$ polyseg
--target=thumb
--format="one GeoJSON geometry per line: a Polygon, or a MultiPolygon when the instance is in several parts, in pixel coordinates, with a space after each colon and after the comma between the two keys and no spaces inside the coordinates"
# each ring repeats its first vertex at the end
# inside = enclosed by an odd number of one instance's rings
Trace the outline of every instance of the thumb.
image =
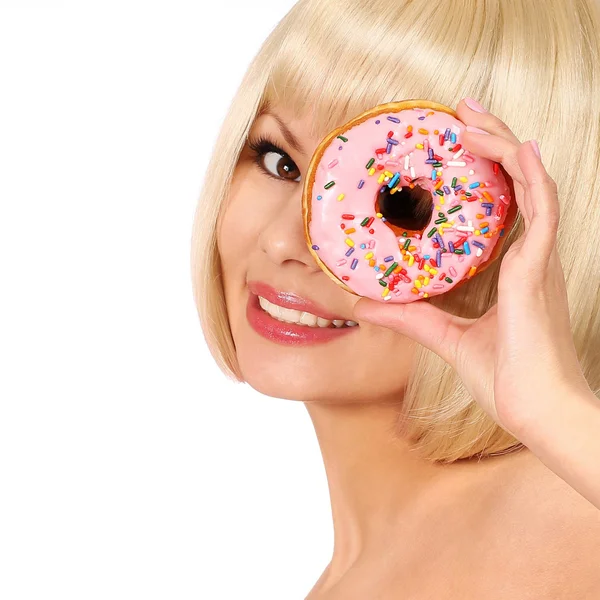
{"type": "Polygon", "coordinates": [[[361,296],[353,309],[353,319],[358,322],[363,321],[391,329],[413,340],[437,354],[452,366],[454,366],[458,345],[462,335],[468,326],[474,320],[456,316],[446,312],[422,299],[407,303],[385,303],[361,296]]]}

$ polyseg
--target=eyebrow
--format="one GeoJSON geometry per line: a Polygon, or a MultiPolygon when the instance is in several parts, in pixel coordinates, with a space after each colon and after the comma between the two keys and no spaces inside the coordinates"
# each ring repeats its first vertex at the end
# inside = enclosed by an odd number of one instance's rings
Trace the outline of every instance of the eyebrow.
{"type": "Polygon", "coordinates": [[[306,154],[302,146],[295,135],[291,131],[284,122],[278,115],[271,111],[270,106],[267,105],[264,109],[259,112],[258,117],[266,114],[274,118],[278,124],[282,134],[287,143],[296,151],[304,156],[306,154]]]}

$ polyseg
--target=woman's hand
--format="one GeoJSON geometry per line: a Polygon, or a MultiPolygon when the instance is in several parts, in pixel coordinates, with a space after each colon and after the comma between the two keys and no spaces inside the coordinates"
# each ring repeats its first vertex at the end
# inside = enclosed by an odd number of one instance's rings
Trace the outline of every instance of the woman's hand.
{"type": "Polygon", "coordinates": [[[563,271],[556,249],[556,237],[559,220],[559,204],[556,184],[548,174],[536,152],[537,143],[521,143],[505,124],[490,113],[474,111],[462,100],[456,110],[460,120],[487,133],[467,132],[462,135],[462,145],[474,154],[500,163],[513,180],[516,203],[524,219],[525,233],[507,250],[500,267],[497,303],[478,319],[454,317],[423,299],[406,304],[389,304],[362,297],[355,305],[353,318],[390,328],[416,341],[439,355],[457,371],[471,395],[496,422],[517,437],[522,429],[534,424],[553,405],[548,399],[553,398],[557,406],[568,406],[570,398],[591,393],[577,358],[571,331],[567,297],[563,271]]]}

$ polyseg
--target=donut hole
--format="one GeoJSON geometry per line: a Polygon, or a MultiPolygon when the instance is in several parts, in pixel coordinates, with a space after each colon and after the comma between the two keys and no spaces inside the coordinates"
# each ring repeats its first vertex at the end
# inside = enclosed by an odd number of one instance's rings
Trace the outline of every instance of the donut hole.
{"type": "Polygon", "coordinates": [[[375,205],[375,211],[381,213],[386,220],[386,224],[394,230],[396,235],[422,233],[430,221],[434,207],[431,192],[413,183],[413,187],[408,186],[399,188],[393,195],[390,188],[386,185],[379,189],[375,205]]]}

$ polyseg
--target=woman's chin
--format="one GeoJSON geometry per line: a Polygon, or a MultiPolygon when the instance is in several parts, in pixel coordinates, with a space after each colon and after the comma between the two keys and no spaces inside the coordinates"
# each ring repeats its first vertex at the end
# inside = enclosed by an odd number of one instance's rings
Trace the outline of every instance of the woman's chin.
{"type": "Polygon", "coordinates": [[[240,368],[244,381],[249,384],[252,388],[265,395],[283,399],[303,401],[322,400],[331,393],[331,378],[325,369],[321,370],[301,368],[292,360],[287,361],[273,356],[271,361],[268,355],[257,356],[253,354],[245,357],[242,353],[238,351],[238,359],[240,368]]]}

